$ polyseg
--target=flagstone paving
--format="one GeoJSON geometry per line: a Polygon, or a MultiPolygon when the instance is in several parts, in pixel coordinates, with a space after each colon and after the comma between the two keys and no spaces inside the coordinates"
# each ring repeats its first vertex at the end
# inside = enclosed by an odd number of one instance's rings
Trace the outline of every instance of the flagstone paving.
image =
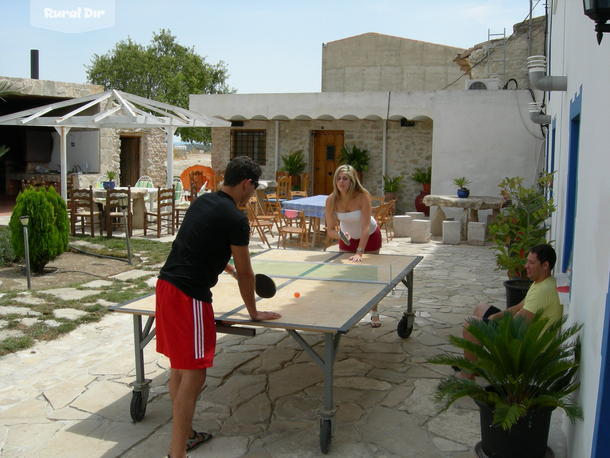
{"type": "MultiPolygon", "coordinates": [[[[334,433],[329,456],[354,457],[474,457],[473,447],[480,439],[478,409],[470,399],[461,400],[442,413],[432,398],[438,383],[451,369],[426,363],[428,358],[444,351],[454,351],[446,336],[459,333],[461,324],[475,303],[485,302],[504,307],[503,275],[495,271],[494,254],[486,247],[442,244],[436,241],[425,244],[411,244],[408,239],[395,239],[385,244],[381,252],[425,256],[414,273],[415,328],[409,339],[399,339],[394,328],[404,309],[407,291],[402,285],[380,303],[382,328],[372,329],[365,320],[342,338],[335,367],[335,402],[337,407],[334,433]]],[[[132,317],[118,313],[105,316],[100,322],[83,325],[65,336],[0,358],[0,455],[8,457],[95,457],[99,456],[164,457],[171,432],[171,404],[168,392],[168,360],[154,351],[154,341],[144,349],[146,374],[152,381],[145,419],[134,425],[129,412],[134,375],[132,317]]],[[[208,371],[206,386],[198,402],[194,422],[197,429],[213,432],[216,438],[194,451],[189,456],[240,457],[320,457],[318,412],[322,394],[322,371],[283,330],[260,330],[254,338],[220,335],[215,366],[208,371]]],[[[549,442],[557,458],[565,457],[565,438],[561,430],[562,416],[555,412],[549,442]]],[[[98,280],[85,285],[88,290],[56,290],[58,296],[90,294],[108,284],[98,280]]],[[[38,320],[27,307],[9,306],[0,309],[3,314],[22,314],[24,320],[38,320]]],[[[305,334],[304,338],[319,351],[322,342],[317,334],[305,334]]],[[[151,271],[132,271],[116,278],[151,275],[151,271]]]]}

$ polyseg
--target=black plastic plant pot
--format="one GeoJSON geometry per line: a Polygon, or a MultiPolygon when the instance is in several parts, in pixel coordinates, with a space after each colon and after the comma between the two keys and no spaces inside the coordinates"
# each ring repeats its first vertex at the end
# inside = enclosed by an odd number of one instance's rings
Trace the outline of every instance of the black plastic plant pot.
{"type": "Polygon", "coordinates": [[[530,286],[533,281],[526,279],[514,279],[505,281],[504,284],[506,291],[506,300],[507,308],[518,304],[524,299],[530,286]]]}
{"type": "Polygon", "coordinates": [[[553,407],[544,407],[531,410],[507,431],[498,426],[493,426],[493,417],[494,411],[490,405],[475,400],[480,410],[481,436],[481,447],[484,454],[490,458],[544,458],[547,454],[547,444],[553,407]]]}

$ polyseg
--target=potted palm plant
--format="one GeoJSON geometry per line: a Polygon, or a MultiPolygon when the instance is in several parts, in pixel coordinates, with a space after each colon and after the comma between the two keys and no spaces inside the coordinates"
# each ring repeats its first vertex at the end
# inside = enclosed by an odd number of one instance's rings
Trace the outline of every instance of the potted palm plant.
{"type": "Polygon", "coordinates": [[[115,187],[115,180],[117,176],[117,174],[114,170],[109,170],[106,174],[107,180],[103,182],[103,185],[104,189],[114,189],[115,187]]]}
{"type": "Polygon", "coordinates": [[[458,187],[457,192],[457,196],[460,198],[465,198],[469,197],[470,190],[467,187],[471,182],[468,178],[464,177],[457,177],[453,178],[453,183],[458,187]]]}
{"type": "Polygon", "coordinates": [[[383,184],[385,201],[396,200],[398,192],[401,186],[402,179],[404,178],[401,174],[394,177],[389,176],[384,174],[383,179],[383,184]]]}
{"type": "Polygon", "coordinates": [[[547,450],[547,442],[552,409],[560,407],[573,422],[582,418],[582,409],[572,401],[571,395],[579,386],[576,377],[579,366],[579,355],[580,343],[577,335],[582,326],[574,325],[562,330],[566,318],[551,324],[539,312],[529,323],[524,319],[508,313],[491,325],[480,320],[470,319],[466,329],[480,341],[479,345],[463,338],[450,336],[451,343],[461,349],[475,354],[475,361],[449,353],[429,359],[430,363],[454,366],[479,376],[484,380],[483,384],[452,375],[442,380],[435,395],[437,401],[444,403],[443,410],[462,397],[470,396],[480,408],[481,435],[482,441],[475,447],[489,457],[505,458],[512,457],[543,458],[547,450]]]}
{"type": "Polygon", "coordinates": [[[431,182],[431,167],[425,167],[421,168],[416,168],[411,175],[411,179],[414,181],[422,184],[422,190],[415,198],[415,207],[417,211],[422,212],[427,216],[429,216],[429,207],[423,203],[423,199],[425,196],[430,194],[431,182]]]}
{"type": "Polygon", "coordinates": [[[282,170],[286,172],[292,177],[291,181],[293,190],[298,189],[300,184],[299,181],[300,176],[305,170],[306,165],[304,159],[303,150],[296,150],[286,155],[282,155],[283,165],[282,170]]]}
{"type": "Polygon", "coordinates": [[[355,145],[350,146],[345,146],[342,148],[339,160],[341,164],[347,164],[352,166],[358,173],[361,182],[363,178],[363,172],[367,170],[368,168],[370,158],[368,150],[359,147],[355,145]]]}
{"type": "Polygon", "coordinates": [[[528,250],[532,247],[542,243],[547,243],[546,234],[549,229],[547,221],[555,209],[552,198],[547,198],[545,194],[552,181],[552,174],[543,174],[537,181],[536,186],[530,187],[523,186],[523,178],[519,177],[505,178],[499,185],[502,195],[508,204],[489,226],[490,239],[494,244],[492,248],[496,251],[496,262],[498,270],[506,270],[509,278],[504,284],[507,290],[507,307],[518,304],[524,297],[531,282],[527,278],[525,266],[528,250]]]}

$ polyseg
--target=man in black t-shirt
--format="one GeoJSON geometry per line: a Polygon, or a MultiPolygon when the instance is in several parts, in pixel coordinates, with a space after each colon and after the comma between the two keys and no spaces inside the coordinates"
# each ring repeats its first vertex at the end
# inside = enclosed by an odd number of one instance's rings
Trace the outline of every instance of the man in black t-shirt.
{"type": "Polygon", "coordinates": [[[270,320],[280,318],[278,313],[257,311],[254,293],[254,279],[248,247],[250,230],[247,218],[236,206],[245,205],[256,189],[261,172],[260,167],[250,158],[242,156],[232,160],[226,168],[222,190],[199,197],[190,207],[179,230],[167,260],[160,273],[156,289],[156,329],[157,351],[169,357],[171,368],[169,386],[172,403],[173,422],[170,454],[171,458],[184,457],[187,451],[212,438],[211,434],[193,431],[192,420],[196,401],[205,381],[206,369],[213,365],[216,337],[211,288],[216,284],[223,270],[234,275],[238,282],[240,293],[252,320],[270,320]],[[234,260],[235,268],[228,263],[232,255],[234,260]]]}

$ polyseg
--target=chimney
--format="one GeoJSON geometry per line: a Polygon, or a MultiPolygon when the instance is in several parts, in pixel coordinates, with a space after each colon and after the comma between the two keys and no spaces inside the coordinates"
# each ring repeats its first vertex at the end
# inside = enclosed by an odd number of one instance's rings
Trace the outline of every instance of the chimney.
{"type": "Polygon", "coordinates": [[[35,49],[31,49],[30,51],[31,71],[31,78],[34,79],[39,79],[39,50],[35,49]]]}

